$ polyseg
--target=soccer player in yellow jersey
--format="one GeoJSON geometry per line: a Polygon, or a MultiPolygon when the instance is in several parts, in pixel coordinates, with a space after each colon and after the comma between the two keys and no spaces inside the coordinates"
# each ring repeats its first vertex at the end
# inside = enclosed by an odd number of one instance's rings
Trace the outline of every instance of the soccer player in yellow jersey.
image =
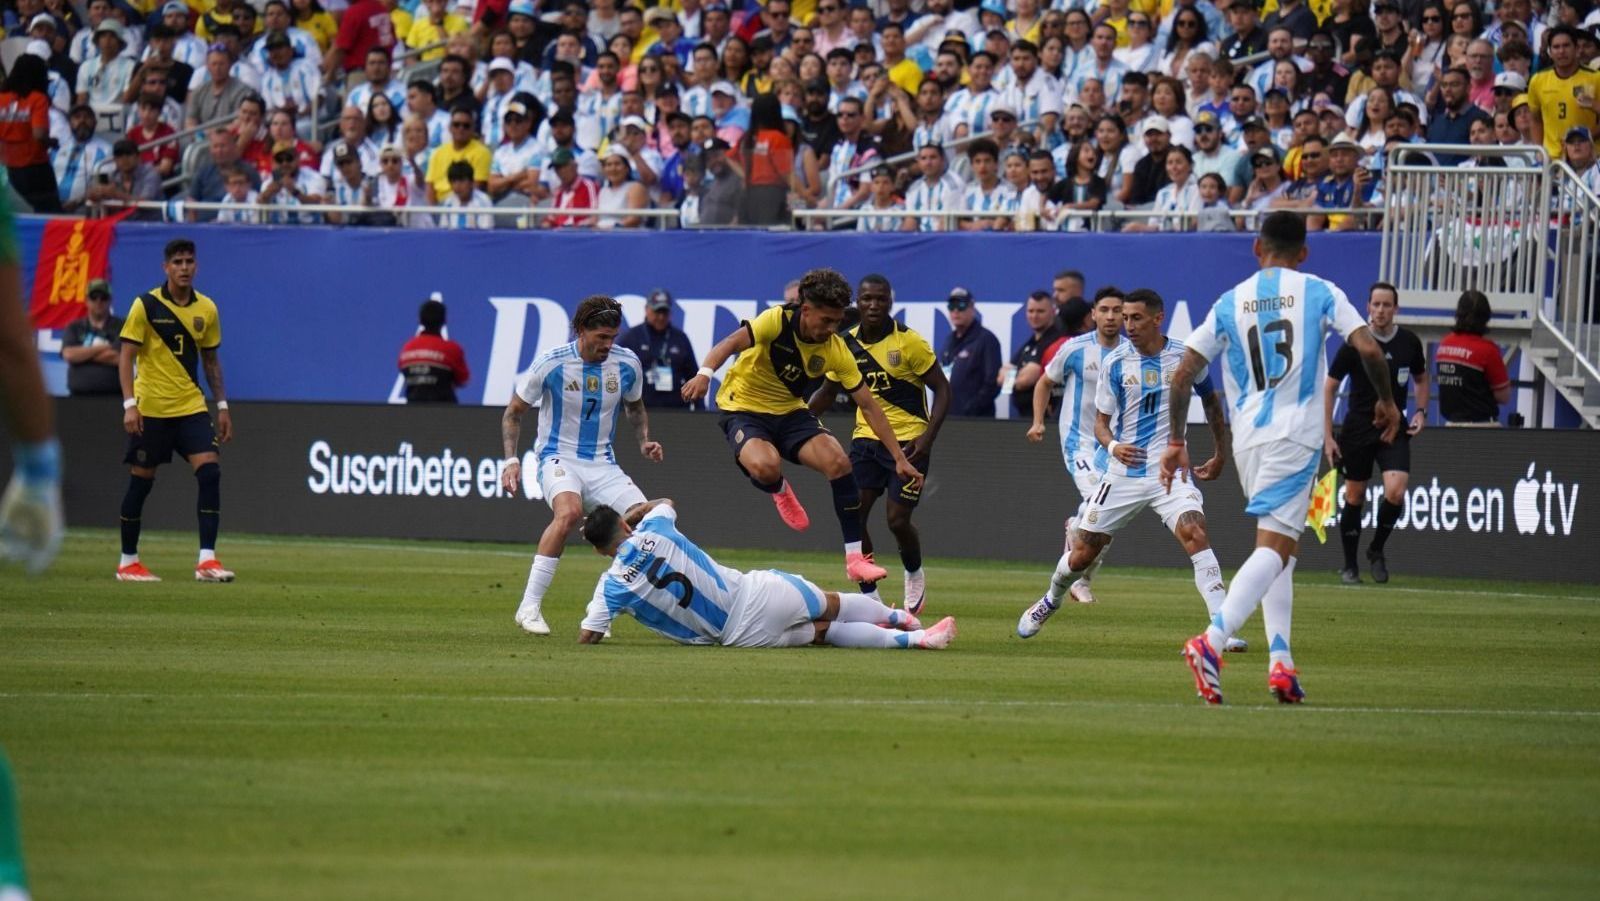
{"type": "Polygon", "coordinates": [[[1600,124],[1596,99],[1600,94],[1600,72],[1583,66],[1578,58],[1577,41],[1580,32],[1570,25],[1551,29],[1548,41],[1548,52],[1554,67],[1534,75],[1528,87],[1533,141],[1542,144],[1553,160],[1562,160],[1564,137],[1571,127],[1586,126],[1593,132],[1600,124]]]}
{"type": "Polygon", "coordinates": [[[125,461],[130,467],[130,481],[121,508],[122,555],[116,575],[119,581],[160,581],[139,561],[137,549],[143,505],[152,488],[157,466],[170,461],[174,450],[192,466],[198,485],[199,558],[194,575],[198,582],[231,582],[235,576],[216,560],[215,549],[220,513],[220,471],[217,446],[233,437],[218,353],[221,337],[217,308],[211,299],[192,288],[197,266],[195,244],[186,238],[169,241],[164,250],[165,283],[133,300],[121,334],[122,350],[119,365],[124,410],[123,425],[129,436],[125,461]],[[198,382],[201,365],[218,406],[215,430],[198,382]]]}
{"type": "Polygon", "coordinates": [[[783,459],[809,467],[828,477],[845,544],[847,578],[859,582],[877,582],[887,573],[863,553],[859,492],[850,461],[840,444],[809,409],[804,400],[809,381],[826,375],[841,384],[890,453],[896,474],[914,489],[921,485],[921,475],[901,451],[893,429],[866,383],[849,348],[836,332],[852,299],[848,283],[833,269],[810,270],[798,283],[799,303],[769,308],[714,346],[699,370],[682,388],[683,398],[692,403],[706,396],[711,375],[732,355],[740,354],[727,374],[715,401],[724,412],[720,423],[741,469],[760,490],[772,495],[784,522],[796,531],[809,527],[809,519],[782,472],[783,459]]]}
{"type": "MultiPolygon", "coordinates": [[[[951,398],[949,382],[926,338],[892,319],[893,291],[886,277],[872,273],[859,281],[856,302],[861,322],[843,336],[869,389],[883,409],[905,456],[925,479],[930,464],[931,448],[945,418],[951,398]],[[926,399],[929,388],[934,393],[931,413],[926,399]]],[[[895,535],[904,571],[904,608],[915,616],[925,602],[925,582],[919,533],[910,519],[920,499],[921,487],[902,480],[886,444],[878,439],[866,417],[858,410],[849,454],[861,499],[863,553],[872,554],[872,540],[866,524],[876,499],[887,491],[886,512],[889,529],[895,535]]],[[[809,402],[812,413],[819,415],[833,404],[840,383],[830,378],[809,402]]],[[[861,582],[862,592],[876,594],[875,584],[861,582]]]]}

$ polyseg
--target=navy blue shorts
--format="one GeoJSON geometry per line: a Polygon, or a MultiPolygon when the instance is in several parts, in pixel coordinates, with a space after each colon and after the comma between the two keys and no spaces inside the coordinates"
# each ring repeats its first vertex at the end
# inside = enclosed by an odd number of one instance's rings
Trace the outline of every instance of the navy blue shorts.
{"type": "MultiPolygon", "coordinates": [[[[850,455],[854,476],[859,489],[877,491],[881,495],[886,493],[891,500],[909,507],[915,507],[920,500],[921,486],[911,487],[896,472],[894,459],[884,444],[875,439],[855,438],[851,444],[850,455]]],[[[931,458],[924,458],[917,467],[926,478],[931,462],[931,458]]]]}
{"type": "Polygon", "coordinates": [[[744,444],[753,439],[763,440],[773,445],[783,459],[793,463],[799,463],[798,455],[801,448],[815,436],[831,433],[809,410],[803,409],[781,415],[775,415],[746,412],[729,412],[721,417],[720,424],[737,460],[744,444]]]}
{"type": "Polygon", "coordinates": [[[187,416],[171,418],[143,417],[143,434],[129,436],[124,463],[141,467],[154,467],[170,462],[174,451],[187,460],[194,455],[219,450],[210,413],[202,412],[187,416]]]}

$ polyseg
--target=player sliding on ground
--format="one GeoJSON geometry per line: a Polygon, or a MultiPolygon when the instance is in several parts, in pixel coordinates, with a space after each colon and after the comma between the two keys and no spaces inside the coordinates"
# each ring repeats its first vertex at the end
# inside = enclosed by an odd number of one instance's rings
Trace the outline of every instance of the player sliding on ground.
{"type": "MultiPolygon", "coordinates": [[[[1022,613],[1017,629],[1019,637],[1032,637],[1055,612],[1071,586],[1081,578],[1119,529],[1145,508],[1152,508],[1191,558],[1196,586],[1210,612],[1215,613],[1226,595],[1220,565],[1209,544],[1201,494],[1192,482],[1169,494],[1159,479],[1151,458],[1167,441],[1167,409],[1177,388],[1168,388],[1184,354],[1183,343],[1163,336],[1164,303],[1156,292],[1143,289],[1130,292],[1122,301],[1122,317],[1129,341],[1106,355],[1095,398],[1096,469],[1103,475],[1084,507],[1069,549],[1058,563],[1047,594],[1022,613]]],[[[1192,388],[1200,395],[1214,438],[1216,454],[1191,474],[1196,481],[1211,481],[1221,474],[1230,440],[1221,400],[1206,378],[1192,388]]],[[[1236,640],[1227,650],[1244,651],[1246,643],[1236,640]]]]}
{"type": "Polygon", "coordinates": [[[892,459],[896,477],[913,490],[920,488],[922,476],[907,459],[890,424],[865,381],[852,354],[837,330],[851,301],[851,291],[842,276],[833,270],[817,269],[804,274],[798,286],[799,303],[769,308],[713,347],[695,377],[684,384],[681,395],[690,402],[699,401],[708,391],[710,377],[731,355],[739,354],[717,394],[716,405],[724,411],[720,423],[741,470],[761,490],[772,496],[784,523],[798,531],[809,527],[809,518],[782,472],[782,460],[801,464],[828,477],[845,545],[847,579],[873,584],[888,574],[863,553],[860,496],[850,460],[839,443],[806,406],[807,388],[812,380],[825,376],[842,385],[892,459]]]}
{"type": "Polygon", "coordinates": [[[633,615],[643,626],[682,644],[742,647],[791,647],[819,644],[847,647],[898,649],[944,649],[956,635],[955,618],[948,616],[924,630],[913,613],[890,608],[864,594],[824,592],[802,577],[774,570],[742,572],[719,565],[676,528],[676,512],[670,502],[661,501],[641,516],[636,530],[611,507],[596,507],[584,521],[583,536],[602,554],[614,560],[598,583],[581,627],[579,643],[599,643],[618,613],[633,615]]]}
{"type": "MultiPolygon", "coordinates": [[[[861,323],[843,335],[873,396],[879,400],[909,461],[926,477],[931,461],[931,449],[947,413],[951,396],[949,383],[934,351],[923,336],[892,319],[893,290],[886,277],[877,274],[865,275],[858,285],[856,302],[861,323]],[[927,396],[929,390],[934,394],[930,413],[927,396]]],[[[866,416],[858,408],[849,456],[861,499],[861,531],[863,552],[871,559],[873,548],[869,525],[870,512],[877,498],[887,491],[886,510],[887,525],[897,541],[904,574],[903,608],[914,614],[921,612],[926,596],[919,531],[911,519],[921,497],[921,485],[908,485],[898,475],[890,451],[874,434],[866,416]]],[[[809,402],[809,409],[818,416],[832,406],[840,384],[829,378],[809,402]]],[[[862,592],[877,596],[874,582],[861,582],[862,592]]]]}
{"type": "Polygon", "coordinates": [[[1335,328],[1354,349],[1378,398],[1373,409],[1374,425],[1384,443],[1393,442],[1400,422],[1382,349],[1343,292],[1329,281],[1296,271],[1307,257],[1305,222],[1299,215],[1285,211],[1268,215],[1253,246],[1261,270],[1220,297],[1198,329],[1187,338],[1187,350],[1172,382],[1169,439],[1160,459],[1160,481],[1171,490],[1186,491],[1179,474],[1190,467],[1185,437],[1190,387],[1205,375],[1210,361],[1222,355],[1227,392],[1234,405],[1235,459],[1249,514],[1258,518],[1256,549],[1236,573],[1220,609],[1213,611],[1208,629],[1187,642],[1182,650],[1200,697],[1210,704],[1222,704],[1217,648],[1225,644],[1261,603],[1270,648],[1268,689],[1281,703],[1298,703],[1305,698],[1291,654],[1292,583],[1299,537],[1305,526],[1311,491],[1322,453],[1323,395],[1321,389],[1327,331],[1335,328]]]}
{"type": "MultiPolygon", "coordinates": [[[[1046,430],[1044,422],[1056,385],[1063,389],[1059,418],[1061,447],[1066,468],[1082,500],[1076,512],[1066,520],[1064,552],[1070,553],[1073,545],[1073,532],[1103,474],[1093,463],[1100,447],[1095,438],[1095,397],[1107,356],[1129,342],[1121,334],[1123,293],[1112,285],[1097,290],[1091,313],[1094,329],[1065,342],[1045,366],[1043,374],[1035,384],[1033,403],[1034,419],[1026,437],[1031,442],[1042,442],[1046,430]]],[[[1103,564],[1111,542],[1107,541],[1081,578],[1072,584],[1068,594],[1079,603],[1095,603],[1091,582],[1103,564]]]]}
{"type": "Polygon", "coordinates": [[[542,600],[553,578],[567,538],[585,511],[603,505],[622,511],[642,510],[647,499],[617,463],[612,446],[619,410],[632,423],[642,456],[657,463],[663,459],[662,445],[650,439],[647,413],[642,400],[643,371],[639,359],[630,349],[613,346],[622,322],[621,306],[613,298],[596,295],[580,301],[571,323],[577,339],[540,355],[523,375],[503,415],[501,429],[505,459],[501,486],[514,498],[521,490],[521,466],[518,454],[521,419],[534,404],[540,407],[537,433],[533,445],[538,457],[537,481],[554,517],[541,536],[522,600],[515,615],[515,622],[528,633],[544,636],[551,633],[542,615],[542,600]]]}

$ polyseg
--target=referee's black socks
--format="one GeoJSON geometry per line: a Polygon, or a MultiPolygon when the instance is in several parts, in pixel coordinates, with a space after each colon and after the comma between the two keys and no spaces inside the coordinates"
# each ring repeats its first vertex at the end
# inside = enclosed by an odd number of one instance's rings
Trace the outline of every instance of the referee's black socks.
{"type": "Polygon", "coordinates": [[[1403,511],[1402,505],[1392,503],[1385,497],[1379,501],[1377,524],[1374,537],[1369,550],[1369,554],[1382,554],[1387,541],[1403,511]]]}
{"type": "Polygon", "coordinates": [[[1345,568],[1349,570],[1358,570],[1357,560],[1364,505],[1346,502],[1339,519],[1339,530],[1343,546],[1345,561],[1345,568]]]}
{"type": "Polygon", "coordinates": [[[141,528],[142,508],[153,487],[154,478],[146,478],[130,474],[130,480],[122,502],[120,515],[122,554],[130,556],[136,555],[141,528]]]}

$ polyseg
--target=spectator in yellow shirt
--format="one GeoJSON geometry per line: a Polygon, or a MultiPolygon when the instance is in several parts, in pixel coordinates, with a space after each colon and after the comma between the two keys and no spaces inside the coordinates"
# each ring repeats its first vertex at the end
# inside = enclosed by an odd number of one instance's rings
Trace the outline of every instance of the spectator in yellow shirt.
{"type": "Polygon", "coordinates": [[[292,12],[295,25],[309,33],[316,39],[323,54],[327,54],[338,31],[339,25],[331,15],[326,11],[318,0],[291,0],[292,12]]]}
{"type": "MultiPolygon", "coordinates": [[[[406,45],[413,50],[444,42],[447,38],[467,30],[470,24],[461,17],[449,12],[447,8],[448,0],[424,0],[425,14],[414,19],[404,39],[406,45]]],[[[447,51],[441,46],[420,54],[419,60],[425,62],[442,58],[447,51]]],[[[443,190],[449,190],[447,181],[443,190]]]]}
{"type": "Polygon", "coordinates": [[[452,193],[448,174],[451,164],[464,161],[471,164],[475,183],[479,189],[486,189],[491,166],[492,152],[475,134],[475,117],[470,110],[458,109],[451,112],[449,122],[450,140],[440,145],[433,153],[427,165],[428,205],[436,205],[452,193]]]}

